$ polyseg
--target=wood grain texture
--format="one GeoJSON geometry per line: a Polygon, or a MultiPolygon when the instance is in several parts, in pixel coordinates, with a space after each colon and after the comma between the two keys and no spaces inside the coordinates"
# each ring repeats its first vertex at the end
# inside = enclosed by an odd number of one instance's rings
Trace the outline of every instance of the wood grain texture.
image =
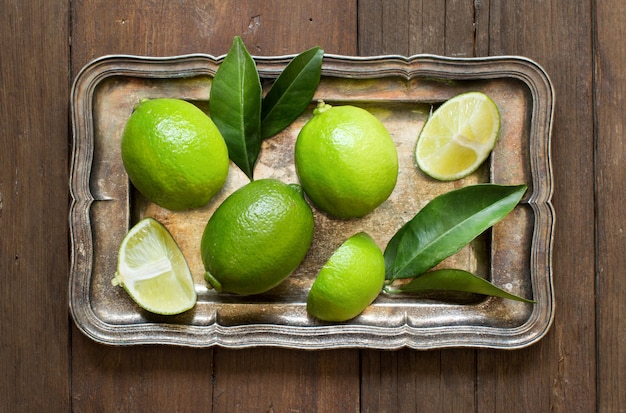
{"type": "Polygon", "coordinates": [[[552,155],[554,174],[554,204],[556,211],[556,228],[553,249],[553,270],[556,301],[556,321],[547,336],[537,345],[519,352],[504,353],[481,351],[478,358],[478,371],[480,379],[478,388],[479,411],[497,411],[506,407],[507,411],[534,411],[583,412],[594,411],[596,406],[595,360],[594,259],[594,205],[593,154],[594,142],[592,94],[592,59],[579,57],[592,55],[591,3],[553,0],[541,3],[520,1],[500,2],[491,1],[489,9],[489,33],[487,49],[490,55],[513,54],[527,56],[542,65],[550,75],[554,85],[556,98],[552,140],[552,155]]]}
{"type": "Polygon", "coordinates": [[[219,412],[351,412],[360,412],[359,388],[359,356],[357,350],[309,351],[260,348],[248,350],[237,350],[215,349],[215,358],[214,411],[219,412]]]}
{"type": "Polygon", "coordinates": [[[184,412],[195,411],[210,412],[213,398],[213,350],[155,346],[125,347],[106,347],[91,341],[73,326],[72,334],[72,412],[184,412]]]}
{"type": "Polygon", "coordinates": [[[476,411],[475,390],[475,350],[454,349],[439,351],[417,351],[404,349],[395,352],[362,351],[362,360],[361,411],[369,413],[382,412],[466,412],[476,411]]]}
{"type": "Polygon", "coordinates": [[[344,0],[278,2],[198,0],[125,2],[120,0],[6,0],[0,3],[0,270],[3,283],[0,292],[0,412],[123,412],[130,411],[277,412],[281,411],[438,412],[626,412],[626,312],[623,247],[625,243],[623,209],[626,186],[623,106],[626,94],[626,52],[624,46],[626,5],[617,0],[576,2],[564,0],[525,1],[463,0],[344,0]],[[554,203],[557,215],[553,265],[557,319],[546,337],[529,348],[513,351],[454,349],[438,351],[382,351],[362,350],[302,351],[268,348],[239,350],[175,348],[164,346],[110,347],[94,343],[68,321],[68,167],[71,142],[68,107],[70,83],[79,69],[95,57],[117,53],[161,56],[200,52],[217,55],[226,53],[234,35],[241,35],[254,55],[292,54],[317,44],[330,53],[357,55],[433,53],[461,57],[512,54],[528,56],[541,64],[551,76],[557,94],[551,153],[555,179],[554,203]]]}
{"type": "MultiPolygon", "coordinates": [[[[288,352],[278,349],[227,351],[223,349],[192,350],[161,347],[122,349],[105,347],[89,342],[74,329],[72,351],[73,382],[78,384],[71,396],[74,411],[131,411],[140,406],[143,411],[196,411],[199,405],[202,411],[228,412],[305,411],[353,411],[358,408],[359,380],[358,351],[288,352]],[[130,385],[133,394],[116,401],[115,394],[122,395],[130,385]],[[174,379],[167,376],[168,368],[181,373],[174,379]]],[[[227,52],[235,35],[241,35],[250,53],[257,55],[277,55],[295,53],[319,44],[329,53],[356,55],[356,2],[339,0],[325,2],[323,7],[312,1],[297,1],[298,7],[287,7],[280,1],[258,2],[188,1],[172,2],[148,0],[139,7],[131,2],[116,1],[74,1],[72,8],[72,68],[74,74],[96,56],[119,53],[160,56],[200,53],[219,55],[227,52]]]]}
{"type": "Polygon", "coordinates": [[[68,33],[68,2],[54,1],[42,3],[9,0],[0,3],[0,184],[0,275],[2,282],[0,289],[0,362],[2,373],[0,381],[0,411],[68,411],[70,386],[69,371],[67,276],[68,266],[67,194],[69,133],[68,118],[69,82],[67,68],[69,56],[68,33]]]}
{"type": "Polygon", "coordinates": [[[624,68],[626,57],[623,40],[626,35],[626,28],[623,22],[626,17],[626,3],[619,1],[597,2],[595,17],[595,65],[594,102],[596,141],[596,164],[597,280],[597,308],[598,356],[597,365],[598,411],[626,412],[626,335],[626,283],[623,278],[626,267],[626,255],[623,250],[626,242],[624,211],[626,200],[626,149],[624,142],[626,127],[623,110],[626,103],[626,75],[624,68]]]}
{"type": "MultiPolygon", "coordinates": [[[[396,352],[362,351],[362,412],[396,412],[431,411],[444,412],[475,411],[476,354],[474,350],[451,349],[442,351],[417,352],[406,350],[396,352]]],[[[471,2],[452,1],[438,2],[411,0],[394,0],[385,2],[369,1],[361,2],[359,12],[359,53],[363,55],[393,54],[410,55],[425,53],[461,57],[470,57],[474,55],[474,10],[471,2]]]]}
{"type": "Polygon", "coordinates": [[[285,7],[285,3],[277,0],[259,2],[252,0],[234,2],[214,0],[185,0],[173,2],[158,0],[149,0],[138,3],[117,0],[111,1],[98,0],[94,1],[77,0],[72,2],[72,65],[74,73],[91,60],[105,54],[131,54],[157,56],[167,56],[194,53],[206,53],[218,56],[227,52],[235,35],[240,35],[252,55],[274,55],[293,54],[314,46],[321,46],[327,53],[346,54],[356,54],[356,0],[345,1],[339,0],[325,1],[322,8],[318,2],[303,0],[290,3],[290,7],[285,7]]]}
{"type": "Polygon", "coordinates": [[[434,2],[426,0],[395,0],[383,2],[378,0],[360,0],[359,5],[359,55],[397,54],[407,56],[415,54],[425,53],[459,57],[472,57],[474,53],[474,8],[472,2],[456,0],[434,2]]]}
{"type": "MultiPolygon", "coordinates": [[[[461,359],[468,365],[457,363],[458,368],[447,372],[435,368],[414,392],[400,392],[391,400],[378,406],[383,411],[392,411],[394,403],[406,406],[408,410],[432,410],[437,399],[442,401],[436,410],[453,411],[454,398],[446,397],[437,382],[461,374],[475,381],[476,387],[466,390],[469,394],[459,397],[477,401],[477,405],[467,404],[467,410],[488,411],[592,411],[595,405],[594,366],[594,281],[593,238],[593,126],[591,117],[573,117],[570,110],[588,114],[591,110],[591,61],[583,59],[572,60],[568,57],[580,53],[586,56],[591,54],[590,8],[583,5],[553,1],[539,5],[526,2],[476,2],[469,8],[470,2],[397,1],[399,10],[413,10],[406,13],[390,13],[377,2],[367,2],[368,8],[359,10],[360,52],[364,54],[395,53],[411,54],[430,53],[458,56],[519,54],[530,57],[545,65],[555,84],[558,103],[567,102],[575,107],[557,106],[553,147],[556,180],[555,199],[559,227],[572,228],[576,233],[556,232],[554,268],[559,322],[545,341],[528,349],[515,352],[478,351],[474,376],[473,353],[468,350],[461,359]],[[443,44],[429,38],[445,39],[443,44]],[[577,187],[576,193],[564,189],[577,187]],[[411,34],[407,36],[404,32],[408,26],[411,34]],[[573,142],[571,138],[574,134],[580,138],[573,142]]],[[[398,364],[412,366],[394,373],[398,382],[414,381],[415,372],[429,363],[416,363],[413,356],[398,364]]],[[[379,358],[368,352],[364,360],[363,377],[364,387],[370,388],[369,380],[376,382],[379,372],[367,363],[377,364],[379,358]]],[[[446,360],[453,352],[434,352],[430,356],[446,360]]]]}

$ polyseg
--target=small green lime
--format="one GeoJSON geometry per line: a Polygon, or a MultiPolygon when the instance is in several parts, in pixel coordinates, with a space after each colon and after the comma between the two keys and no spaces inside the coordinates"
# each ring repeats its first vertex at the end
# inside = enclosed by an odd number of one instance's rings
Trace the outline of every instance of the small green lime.
{"type": "Polygon", "coordinates": [[[341,322],[354,318],[376,299],[383,287],[385,276],[385,265],[382,251],[375,242],[368,234],[362,232],[354,235],[346,240],[332,255],[317,276],[309,292],[307,303],[307,312],[320,320],[341,322]]]}
{"type": "Polygon", "coordinates": [[[229,163],[227,147],[218,129],[209,117],[197,107],[186,101],[178,99],[161,98],[142,101],[135,109],[128,120],[122,135],[121,146],[121,153],[124,166],[132,183],[148,200],[170,210],[184,210],[203,206],[220,191],[225,182],[228,173],[229,163]]]}
{"type": "Polygon", "coordinates": [[[320,101],[312,117],[299,132],[295,147],[295,164],[297,173],[305,192],[317,208],[337,218],[357,218],[367,215],[387,199],[395,187],[398,174],[398,157],[395,145],[388,131],[376,117],[364,109],[349,105],[333,107],[320,101]]]}
{"type": "Polygon", "coordinates": [[[296,269],[304,258],[312,242],[314,225],[313,214],[300,186],[296,184],[286,184],[274,179],[261,179],[249,183],[232,193],[216,210],[209,220],[204,230],[201,242],[201,251],[203,263],[206,269],[205,278],[216,290],[244,295],[258,294],[267,291],[280,283],[296,269]]]}

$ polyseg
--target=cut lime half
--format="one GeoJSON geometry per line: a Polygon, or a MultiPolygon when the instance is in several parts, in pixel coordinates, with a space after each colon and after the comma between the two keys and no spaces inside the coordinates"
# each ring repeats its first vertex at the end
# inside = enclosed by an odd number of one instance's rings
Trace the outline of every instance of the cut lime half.
{"type": "Polygon", "coordinates": [[[488,96],[480,92],[468,92],[456,96],[443,103],[431,116],[426,122],[418,138],[415,154],[418,167],[426,174],[436,179],[448,181],[462,178],[474,172],[488,157],[495,145],[500,131],[500,113],[494,101],[488,96]]]}
{"type": "Polygon", "coordinates": [[[377,298],[383,287],[385,276],[385,267],[383,253],[374,240],[366,233],[360,232],[347,239],[330,257],[318,274],[309,292],[307,300],[307,310],[310,315],[324,321],[343,322],[358,316],[377,298]]]}
{"type": "Polygon", "coordinates": [[[160,223],[152,218],[145,218],[132,227],[122,242],[119,250],[117,271],[112,281],[112,285],[118,285],[124,288],[133,300],[140,306],[150,312],[165,315],[172,315],[181,313],[190,309],[195,305],[197,298],[191,273],[183,254],[168,230],[160,223]]]}

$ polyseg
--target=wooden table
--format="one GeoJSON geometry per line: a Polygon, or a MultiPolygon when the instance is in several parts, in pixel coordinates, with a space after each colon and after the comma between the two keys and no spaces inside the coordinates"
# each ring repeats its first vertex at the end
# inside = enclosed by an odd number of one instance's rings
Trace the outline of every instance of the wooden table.
{"type": "Polygon", "coordinates": [[[244,412],[395,412],[399,411],[498,412],[626,412],[626,263],[623,207],[626,196],[625,148],[626,50],[626,3],[616,0],[582,2],[566,0],[526,1],[497,1],[343,0],[278,2],[195,0],[130,2],[118,0],[60,1],[3,0],[0,4],[0,267],[0,363],[1,369],[0,410],[8,412],[181,412],[185,411],[244,412]],[[216,55],[226,53],[234,35],[241,35],[253,55],[290,54],[318,44],[332,54],[361,55],[430,53],[458,57],[497,55],[524,55],[540,63],[550,75],[557,93],[552,145],[557,222],[554,243],[553,268],[557,310],[555,322],[545,339],[527,348],[515,351],[468,349],[375,351],[353,349],[310,351],[263,348],[232,350],[221,348],[196,349],[165,346],[110,347],[95,343],[78,331],[68,313],[69,236],[68,232],[70,136],[69,97],[72,79],[93,58],[112,53],[163,56],[200,52],[216,55]]]}

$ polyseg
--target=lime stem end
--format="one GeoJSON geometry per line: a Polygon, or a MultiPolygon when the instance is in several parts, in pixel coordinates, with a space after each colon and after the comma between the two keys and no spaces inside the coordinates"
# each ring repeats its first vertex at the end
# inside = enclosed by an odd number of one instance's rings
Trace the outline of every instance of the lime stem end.
{"type": "Polygon", "coordinates": [[[220,282],[216,279],[207,271],[206,271],[204,275],[204,278],[207,283],[213,288],[217,291],[220,292],[222,291],[222,287],[220,282]]]}
{"type": "Polygon", "coordinates": [[[318,100],[318,102],[317,106],[314,110],[313,113],[314,115],[318,115],[332,108],[332,105],[326,103],[322,100],[318,100]]]}

